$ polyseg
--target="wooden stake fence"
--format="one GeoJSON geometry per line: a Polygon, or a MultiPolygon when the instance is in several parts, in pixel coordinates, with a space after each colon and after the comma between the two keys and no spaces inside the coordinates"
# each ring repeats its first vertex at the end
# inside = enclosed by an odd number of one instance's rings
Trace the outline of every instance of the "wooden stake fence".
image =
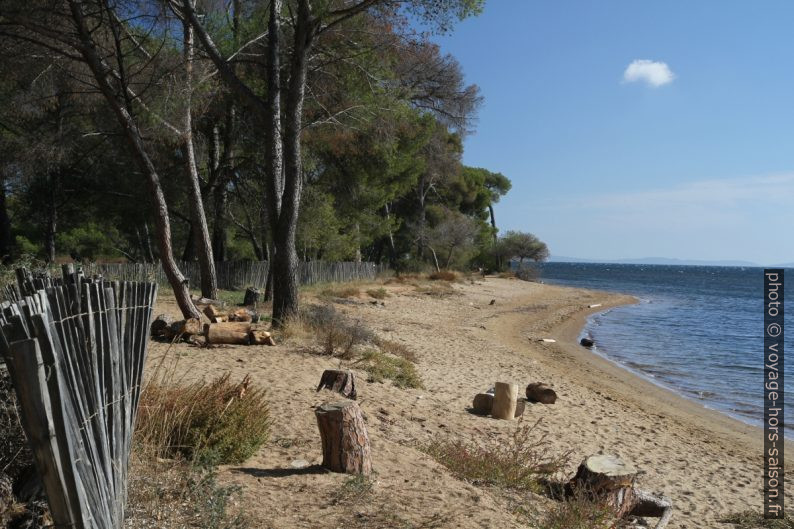
{"type": "Polygon", "coordinates": [[[108,282],[101,279],[87,279],[70,265],[63,265],[63,279],[32,276],[22,269],[17,272],[17,288],[5,289],[17,297],[0,304],[0,346],[19,399],[22,423],[28,437],[49,503],[55,527],[81,529],[122,529],[127,488],[127,470],[148,342],[148,334],[157,287],[154,283],[134,282],[108,282]]]}
{"type": "MultiPolygon", "coordinates": [[[[300,284],[307,285],[328,282],[343,282],[359,280],[371,280],[376,278],[378,274],[387,270],[387,266],[368,262],[336,262],[313,261],[300,263],[298,273],[300,284]]],[[[266,285],[269,263],[265,261],[229,261],[215,263],[219,288],[226,290],[244,290],[248,287],[264,289],[266,285]]],[[[152,281],[161,286],[168,286],[168,281],[159,263],[140,263],[96,264],[90,263],[82,266],[88,276],[100,275],[106,279],[125,281],[152,281]]],[[[181,261],[178,265],[192,287],[200,285],[200,272],[198,263],[181,261]]]]}

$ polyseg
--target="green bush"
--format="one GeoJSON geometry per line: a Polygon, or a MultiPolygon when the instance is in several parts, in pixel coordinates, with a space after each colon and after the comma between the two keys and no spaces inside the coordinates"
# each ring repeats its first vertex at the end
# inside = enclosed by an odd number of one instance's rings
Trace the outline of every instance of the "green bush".
{"type": "Polygon", "coordinates": [[[179,455],[191,461],[208,465],[240,463],[251,457],[268,438],[270,423],[268,408],[263,390],[249,388],[249,376],[238,384],[231,383],[229,374],[225,374],[211,383],[199,382],[186,386],[169,386],[156,383],[149,383],[142,393],[138,421],[136,429],[141,441],[153,447],[160,453],[168,457],[179,455]]]}
{"type": "Polygon", "coordinates": [[[369,380],[373,382],[382,382],[387,379],[392,381],[397,387],[404,388],[423,388],[421,379],[413,363],[405,358],[393,356],[380,351],[371,350],[364,353],[360,359],[355,362],[355,365],[359,366],[369,374],[369,380]]]}

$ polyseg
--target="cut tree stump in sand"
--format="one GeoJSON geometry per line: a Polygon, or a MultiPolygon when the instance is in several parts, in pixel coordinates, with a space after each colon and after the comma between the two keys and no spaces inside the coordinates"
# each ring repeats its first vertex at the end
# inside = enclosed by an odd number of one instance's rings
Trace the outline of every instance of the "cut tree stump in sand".
{"type": "Polygon", "coordinates": [[[315,411],[322,442],[323,457],[322,466],[334,472],[369,475],[372,470],[370,442],[360,408],[356,402],[348,400],[320,405],[315,411]]]}
{"type": "Polygon", "coordinates": [[[510,420],[514,419],[516,410],[518,393],[518,385],[510,383],[496,382],[494,390],[494,395],[491,416],[497,419],[510,420]]]}
{"type": "Polygon", "coordinates": [[[587,458],[579,467],[576,474],[568,484],[567,488],[570,494],[579,490],[588,495],[605,500],[613,509],[617,518],[624,518],[628,516],[653,517],[660,518],[654,529],[663,529],[667,526],[672,515],[672,504],[668,498],[656,496],[648,492],[634,487],[634,482],[638,473],[637,469],[629,463],[614,455],[595,455],[587,458]]]}
{"type": "Polygon", "coordinates": [[[355,377],[352,371],[346,370],[325,370],[322,375],[321,379],[316,391],[323,389],[327,389],[333,391],[353,400],[357,399],[357,394],[355,381],[355,377]]]}
{"type": "Polygon", "coordinates": [[[239,344],[248,345],[250,342],[249,334],[250,328],[250,324],[243,322],[230,322],[228,323],[204,324],[204,333],[207,344],[239,344]],[[248,326],[243,329],[242,326],[248,326]]]}
{"type": "Polygon", "coordinates": [[[544,404],[553,404],[557,401],[557,396],[554,390],[542,383],[531,383],[526,388],[526,399],[531,402],[536,402],[544,404]]]}
{"type": "Polygon", "coordinates": [[[494,394],[486,393],[480,393],[474,396],[472,407],[474,413],[481,415],[487,415],[491,414],[493,403],[494,394]]]}
{"type": "Polygon", "coordinates": [[[252,287],[246,289],[244,296],[243,305],[250,306],[254,305],[259,302],[261,294],[259,290],[252,287]]]}

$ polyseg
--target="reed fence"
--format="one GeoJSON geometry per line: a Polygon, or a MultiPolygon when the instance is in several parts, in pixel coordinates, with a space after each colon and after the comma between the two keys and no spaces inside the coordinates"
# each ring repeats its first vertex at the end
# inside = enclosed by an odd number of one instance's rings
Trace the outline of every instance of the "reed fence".
{"type": "MultiPolygon", "coordinates": [[[[298,273],[300,285],[309,285],[328,282],[344,282],[360,280],[372,280],[389,268],[385,265],[368,262],[339,262],[312,261],[300,262],[298,273]]],[[[265,288],[269,266],[269,261],[227,261],[216,263],[216,273],[219,288],[225,290],[243,290],[248,287],[265,288]]],[[[82,266],[86,276],[100,275],[107,280],[128,281],[152,281],[163,287],[170,285],[160,263],[133,263],[101,264],[89,263],[82,266]]],[[[198,287],[200,283],[200,271],[198,263],[194,261],[189,262],[179,261],[178,265],[192,287],[198,287]]]]}

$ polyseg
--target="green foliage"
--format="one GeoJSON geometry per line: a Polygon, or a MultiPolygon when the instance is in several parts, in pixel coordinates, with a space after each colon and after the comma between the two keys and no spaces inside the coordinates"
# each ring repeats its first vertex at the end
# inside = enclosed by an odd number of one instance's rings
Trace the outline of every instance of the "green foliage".
{"type": "Polygon", "coordinates": [[[549,254],[547,246],[535,236],[530,233],[515,231],[507,231],[499,240],[497,244],[497,253],[508,259],[515,257],[519,258],[521,263],[526,259],[530,259],[534,261],[544,261],[548,258],[549,254]]]}
{"type": "Polygon", "coordinates": [[[583,494],[562,501],[555,505],[537,525],[538,529],[614,529],[615,525],[615,516],[614,509],[604,502],[596,501],[583,494]]]}
{"type": "Polygon", "coordinates": [[[747,510],[748,511],[739,512],[731,514],[722,519],[721,522],[732,524],[738,529],[794,529],[794,519],[787,514],[781,519],[765,519],[762,512],[747,510]]]}
{"type": "Polygon", "coordinates": [[[390,379],[396,387],[403,388],[422,388],[423,384],[414,364],[408,359],[401,357],[396,357],[378,350],[371,350],[364,353],[355,365],[366,371],[369,375],[370,382],[383,382],[390,379]]]}
{"type": "Polygon", "coordinates": [[[81,259],[89,259],[94,260],[101,257],[120,256],[115,247],[115,241],[119,239],[119,232],[112,226],[101,226],[94,222],[89,222],[83,225],[58,234],[56,243],[59,252],[80,257],[81,259]]]}

